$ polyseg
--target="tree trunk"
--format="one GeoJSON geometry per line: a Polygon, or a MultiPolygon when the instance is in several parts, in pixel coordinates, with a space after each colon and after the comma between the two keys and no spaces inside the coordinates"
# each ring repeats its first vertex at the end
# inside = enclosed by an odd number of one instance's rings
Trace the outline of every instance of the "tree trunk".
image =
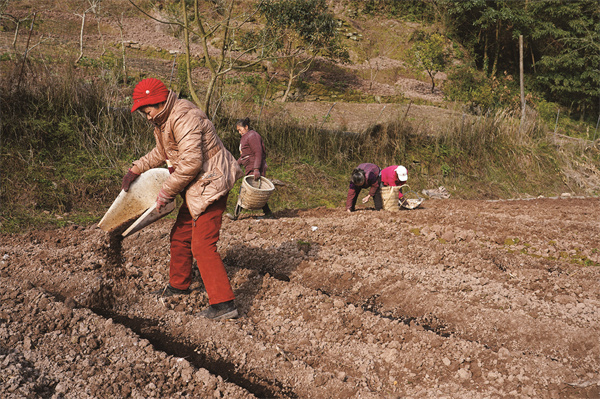
{"type": "Polygon", "coordinates": [[[288,97],[291,90],[292,85],[294,77],[291,71],[289,74],[287,86],[286,90],[282,99],[281,102],[286,102],[288,97]]]}
{"type": "Polygon", "coordinates": [[[500,20],[496,25],[496,32],[495,39],[496,41],[495,46],[495,50],[494,59],[493,63],[491,76],[495,76],[497,71],[497,67],[499,56],[500,49],[499,36],[500,29],[501,25],[500,20]]]}
{"type": "Polygon", "coordinates": [[[207,115],[208,115],[211,99],[218,77],[218,75],[211,75],[211,77],[207,86],[207,90],[205,96],[204,102],[202,106],[202,108],[207,115]]]}
{"type": "Polygon", "coordinates": [[[291,90],[292,85],[293,81],[297,75],[294,75],[294,71],[296,66],[296,63],[293,57],[290,61],[290,66],[288,69],[288,81],[286,90],[282,99],[281,102],[286,102],[288,97],[291,90]]]}
{"type": "MultiPolygon", "coordinates": [[[[187,82],[189,90],[193,100],[196,105],[200,106],[201,103],[193,86],[192,73],[191,63],[190,48],[189,30],[189,25],[185,1],[181,1],[184,20],[184,39],[185,49],[186,71],[187,82]]],[[[205,107],[205,113],[207,110],[205,107]]]]}
{"type": "Polygon", "coordinates": [[[12,45],[14,50],[16,50],[16,45],[19,31],[20,25],[20,20],[18,19],[16,19],[16,26],[13,41],[12,45]]]}
{"type": "Polygon", "coordinates": [[[428,75],[429,75],[432,82],[432,86],[431,93],[434,93],[435,85],[434,74],[432,72],[434,71],[431,71],[427,70],[428,75]]]}
{"type": "Polygon", "coordinates": [[[87,10],[83,12],[83,15],[81,15],[82,20],[80,32],[80,52],[78,57],[74,64],[76,64],[80,61],[83,56],[83,38],[84,28],[87,11],[87,10]]]}
{"type": "Polygon", "coordinates": [[[127,84],[128,78],[128,74],[126,64],[126,53],[124,41],[123,30],[123,13],[121,13],[121,17],[117,22],[120,31],[121,45],[122,56],[123,70],[123,84],[127,84]]]}
{"type": "Polygon", "coordinates": [[[23,60],[21,65],[21,69],[19,74],[19,78],[17,82],[17,91],[19,90],[24,71],[25,64],[26,62],[29,49],[30,40],[32,35],[34,25],[36,17],[36,13],[34,11],[32,21],[30,26],[29,33],[26,44],[25,51],[23,56],[23,60]]]}
{"type": "Polygon", "coordinates": [[[106,51],[106,49],[102,32],[101,33],[100,20],[95,11],[94,14],[97,21],[97,25],[98,33],[100,37],[102,45],[102,50],[101,57],[105,55],[106,51]]]}
{"type": "Polygon", "coordinates": [[[482,69],[486,76],[490,76],[488,74],[489,70],[489,66],[488,47],[488,36],[486,32],[484,46],[483,64],[482,69]]]}
{"type": "MultiPolygon", "coordinates": [[[[208,46],[208,36],[204,29],[200,16],[199,7],[199,1],[195,0],[194,3],[195,10],[194,10],[196,22],[200,33],[203,47],[205,63],[210,71],[211,75],[204,101],[203,107],[208,116],[211,99],[217,82],[221,74],[228,72],[226,71],[222,73],[226,55],[225,49],[227,45],[232,13],[235,0],[231,0],[227,10],[227,15],[223,24],[223,34],[220,52],[219,60],[215,61],[210,57],[208,46]]],[[[185,8],[185,0],[182,0],[183,8],[185,8]]],[[[188,47],[189,45],[189,38],[188,40],[188,47]]],[[[220,11],[219,14],[223,15],[220,11]]]]}

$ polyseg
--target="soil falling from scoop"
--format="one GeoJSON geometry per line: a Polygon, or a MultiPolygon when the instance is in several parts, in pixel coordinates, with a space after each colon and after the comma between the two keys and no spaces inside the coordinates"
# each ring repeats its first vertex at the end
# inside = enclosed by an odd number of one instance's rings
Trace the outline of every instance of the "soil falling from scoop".
{"type": "Polygon", "coordinates": [[[123,237],[119,231],[116,235],[114,232],[109,235],[109,242],[106,253],[106,264],[110,269],[119,268],[122,266],[122,245],[123,237]]]}
{"type": "Polygon", "coordinates": [[[108,242],[105,248],[105,271],[108,277],[116,278],[124,276],[122,246],[123,238],[122,234],[128,225],[124,226],[112,231],[108,235],[108,242]]]}

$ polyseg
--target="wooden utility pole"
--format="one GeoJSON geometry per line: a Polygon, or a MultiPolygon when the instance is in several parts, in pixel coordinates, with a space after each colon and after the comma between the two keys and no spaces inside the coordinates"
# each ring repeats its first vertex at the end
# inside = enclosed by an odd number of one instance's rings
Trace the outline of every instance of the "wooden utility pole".
{"type": "Polygon", "coordinates": [[[523,54],[523,35],[519,35],[519,52],[520,60],[519,58],[520,78],[520,92],[522,112],[521,119],[521,124],[523,124],[525,120],[526,111],[526,107],[524,91],[524,77],[523,54]]]}

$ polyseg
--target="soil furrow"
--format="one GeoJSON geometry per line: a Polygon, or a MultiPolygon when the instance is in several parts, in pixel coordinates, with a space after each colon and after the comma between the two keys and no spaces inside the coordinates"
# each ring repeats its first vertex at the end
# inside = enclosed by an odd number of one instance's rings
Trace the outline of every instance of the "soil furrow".
{"type": "Polygon", "coordinates": [[[54,397],[77,398],[114,397],[206,397],[215,395],[233,397],[253,398],[258,397],[201,367],[195,368],[184,358],[157,350],[153,343],[134,334],[130,329],[94,313],[89,309],[79,307],[70,297],[62,301],[44,289],[33,285],[27,281],[17,284],[11,279],[1,278],[2,288],[0,310],[0,338],[11,350],[0,350],[0,361],[3,373],[8,379],[0,378],[0,391],[3,397],[54,397]]]}
{"type": "Polygon", "coordinates": [[[158,321],[150,319],[134,318],[117,314],[108,309],[90,309],[98,314],[130,329],[142,338],[147,340],[158,350],[172,356],[185,359],[197,369],[202,368],[207,370],[212,374],[241,387],[253,395],[260,398],[297,398],[290,387],[285,387],[277,381],[265,381],[253,375],[245,373],[233,364],[221,358],[215,357],[215,353],[211,351],[205,351],[203,345],[181,342],[179,337],[174,337],[167,334],[160,328],[158,321]]]}

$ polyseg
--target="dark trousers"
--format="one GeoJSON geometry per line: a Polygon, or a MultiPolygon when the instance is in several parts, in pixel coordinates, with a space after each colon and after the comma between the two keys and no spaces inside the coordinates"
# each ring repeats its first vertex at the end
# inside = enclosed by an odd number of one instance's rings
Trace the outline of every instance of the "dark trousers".
{"type": "MultiPolygon", "coordinates": [[[[381,192],[381,187],[378,187],[378,188],[372,198],[374,202],[375,208],[378,211],[382,209],[383,209],[383,200],[381,192]]],[[[354,210],[357,200],[362,189],[358,189],[360,190],[357,190],[356,195],[353,200],[351,210],[354,210]]]]}
{"type": "Polygon", "coordinates": [[[373,197],[374,204],[377,211],[383,209],[383,200],[381,191],[381,187],[379,187],[373,197]]]}

